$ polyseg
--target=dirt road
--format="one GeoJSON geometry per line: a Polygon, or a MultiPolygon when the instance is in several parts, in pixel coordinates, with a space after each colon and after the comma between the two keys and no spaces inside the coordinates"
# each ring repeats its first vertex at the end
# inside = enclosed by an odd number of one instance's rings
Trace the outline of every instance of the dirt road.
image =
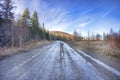
{"type": "Polygon", "coordinates": [[[95,59],[81,51],[72,49],[69,45],[61,41],[57,41],[53,43],[52,44],[35,49],[27,52],[20,53],[10,57],[8,57],[0,61],[0,80],[120,80],[120,72],[109,66],[108,66],[100,61],[95,59]]]}

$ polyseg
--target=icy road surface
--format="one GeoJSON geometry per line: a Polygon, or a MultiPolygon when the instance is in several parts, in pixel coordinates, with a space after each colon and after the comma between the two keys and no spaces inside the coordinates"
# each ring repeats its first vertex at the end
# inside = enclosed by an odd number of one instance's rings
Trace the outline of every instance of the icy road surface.
{"type": "Polygon", "coordinates": [[[40,47],[30,51],[14,55],[15,56],[8,57],[0,61],[0,80],[120,80],[120,72],[115,70],[115,69],[95,59],[81,51],[77,51],[73,49],[67,44],[61,41],[57,41],[47,46],[40,47]]]}

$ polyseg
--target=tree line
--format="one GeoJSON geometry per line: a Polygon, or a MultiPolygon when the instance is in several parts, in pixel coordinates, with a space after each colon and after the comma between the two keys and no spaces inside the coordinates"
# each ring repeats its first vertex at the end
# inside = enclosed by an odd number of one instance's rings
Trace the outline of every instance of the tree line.
{"type": "Polygon", "coordinates": [[[103,35],[104,40],[108,42],[111,46],[111,47],[116,48],[120,48],[120,29],[117,33],[117,30],[116,32],[111,28],[110,32],[106,34],[104,32],[103,35]]]}
{"type": "Polygon", "coordinates": [[[45,25],[44,23],[40,24],[39,22],[39,18],[37,12],[38,11],[34,11],[32,15],[31,16],[30,12],[28,8],[26,8],[21,15],[20,13],[15,19],[14,14],[12,10],[16,8],[16,6],[14,6],[14,4],[13,0],[0,0],[0,47],[6,47],[13,46],[20,47],[25,46],[23,45],[27,42],[34,41],[51,40],[69,40],[72,38],[69,38],[63,35],[64,36],[53,34],[52,34],[47,30],[45,29],[45,25]]]}
{"type": "Polygon", "coordinates": [[[54,35],[50,35],[48,30],[45,29],[45,26],[43,22],[42,25],[40,25],[38,16],[37,11],[34,11],[34,12],[31,17],[30,12],[28,8],[25,9],[22,14],[18,14],[20,15],[15,19],[14,14],[12,10],[15,8],[14,3],[12,0],[0,0],[0,47],[2,47],[7,46],[7,47],[11,46],[15,46],[20,47],[24,46],[25,43],[33,40],[37,41],[46,40],[53,40],[51,39],[55,36],[54,35]]]}
{"type": "Polygon", "coordinates": [[[74,31],[73,35],[74,33],[74,40],[77,41],[105,41],[109,44],[110,44],[112,48],[120,48],[120,30],[116,31],[115,31],[111,28],[109,33],[103,33],[103,35],[97,33],[96,35],[93,31],[91,34],[88,30],[88,34],[87,37],[83,37],[80,33],[81,32],[77,32],[75,29],[74,31]]]}
{"type": "Polygon", "coordinates": [[[81,33],[76,31],[75,29],[73,35],[74,33],[74,40],[79,41],[98,41],[102,40],[102,35],[98,34],[99,33],[95,34],[94,32],[90,33],[88,30],[88,34],[87,37],[83,37],[81,33]]]}
{"type": "Polygon", "coordinates": [[[94,34],[96,33],[92,32],[91,36],[89,30],[88,33],[88,38],[82,37],[81,33],[79,33],[75,30],[73,34],[74,35],[70,35],[62,33],[56,32],[58,33],[49,33],[51,32],[45,29],[45,25],[44,23],[40,24],[39,22],[39,18],[37,12],[38,11],[34,11],[32,15],[30,13],[29,9],[27,8],[24,10],[22,14],[18,14],[20,15],[16,18],[15,19],[14,14],[12,10],[15,8],[14,3],[12,0],[0,0],[0,47],[8,46],[13,46],[22,47],[27,42],[33,41],[50,40],[57,40],[70,41],[74,40],[75,41],[81,41],[85,40],[92,41],[98,41],[103,40],[107,41],[114,47],[120,47],[120,30],[117,32],[115,32],[111,29],[110,33],[107,34],[103,33],[103,35],[98,34],[94,34]],[[103,36],[103,39],[102,37],[103,36]]]}

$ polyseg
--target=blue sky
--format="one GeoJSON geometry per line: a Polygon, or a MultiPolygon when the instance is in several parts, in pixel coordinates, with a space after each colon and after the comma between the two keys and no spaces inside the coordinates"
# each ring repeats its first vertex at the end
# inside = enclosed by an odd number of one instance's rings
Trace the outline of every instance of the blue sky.
{"type": "Polygon", "coordinates": [[[64,31],[70,33],[74,33],[72,32],[76,29],[79,33],[80,31],[83,36],[87,36],[87,32],[90,31],[91,33],[93,32],[102,34],[104,32],[109,32],[110,28],[112,28],[116,31],[118,31],[120,28],[120,0],[13,0],[15,3],[17,7],[15,10],[16,15],[20,13],[22,13],[25,8],[29,8],[31,15],[36,10],[37,10],[39,18],[40,23],[42,24],[43,22],[45,23],[45,27],[49,30],[55,30],[64,31]]]}

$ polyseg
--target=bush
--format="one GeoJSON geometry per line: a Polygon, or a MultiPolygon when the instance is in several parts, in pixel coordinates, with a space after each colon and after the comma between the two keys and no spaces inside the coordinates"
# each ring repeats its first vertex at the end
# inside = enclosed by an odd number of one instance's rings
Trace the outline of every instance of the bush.
{"type": "Polygon", "coordinates": [[[120,48],[120,33],[118,32],[119,33],[115,32],[112,32],[114,33],[110,33],[107,37],[108,37],[107,40],[108,40],[110,45],[112,46],[110,47],[116,48],[120,48]]]}

